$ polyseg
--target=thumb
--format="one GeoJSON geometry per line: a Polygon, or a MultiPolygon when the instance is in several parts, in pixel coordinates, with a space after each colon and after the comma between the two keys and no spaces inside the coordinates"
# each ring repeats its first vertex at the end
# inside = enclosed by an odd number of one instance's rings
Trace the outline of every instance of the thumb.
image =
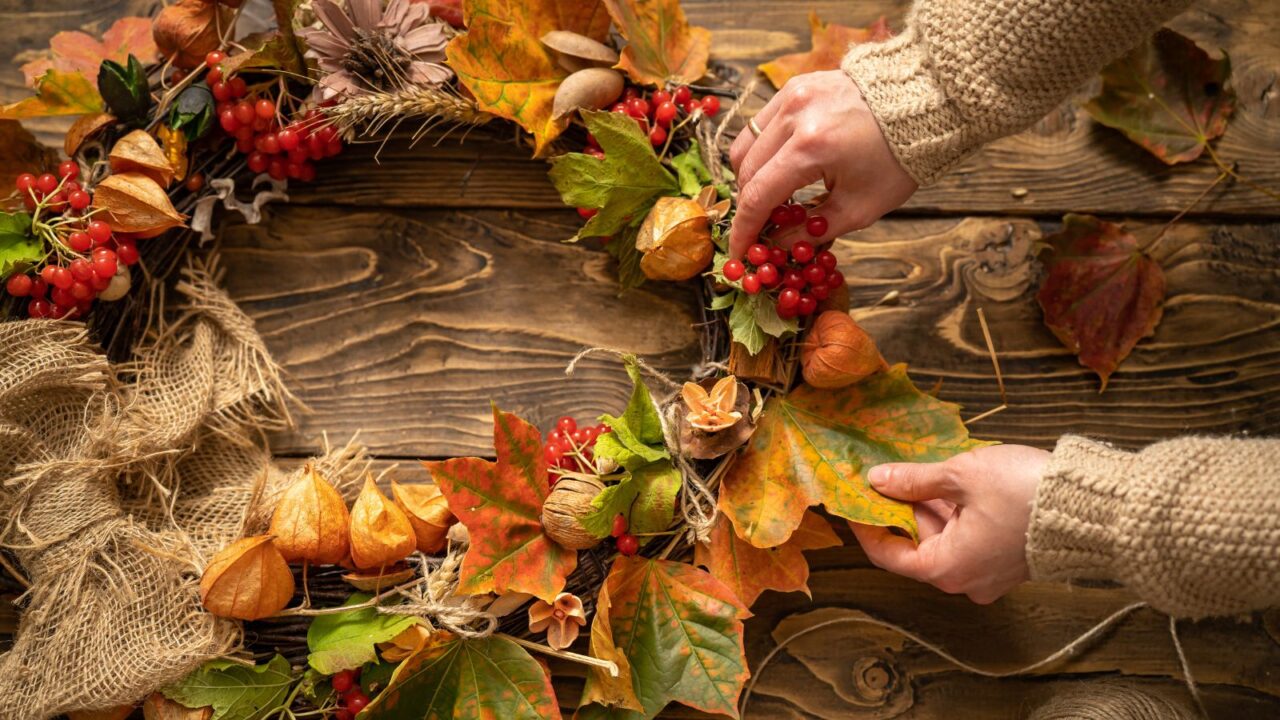
{"type": "Polygon", "coordinates": [[[904,501],[917,502],[934,499],[941,499],[963,505],[964,491],[956,474],[943,463],[897,463],[878,465],[871,469],[868,479],[874,489],[884,495],[904,501]]]}

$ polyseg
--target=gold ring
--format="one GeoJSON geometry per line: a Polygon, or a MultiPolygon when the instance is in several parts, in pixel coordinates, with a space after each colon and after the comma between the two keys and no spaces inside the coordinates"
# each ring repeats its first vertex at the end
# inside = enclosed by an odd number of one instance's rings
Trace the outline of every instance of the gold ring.
{"type": "Polygon", "coordinates": [[[753,117],[748,121],[747,125],[749,129],[755,137],[759,137],[763,131],[757,123],[754,117],[753,117]]]}

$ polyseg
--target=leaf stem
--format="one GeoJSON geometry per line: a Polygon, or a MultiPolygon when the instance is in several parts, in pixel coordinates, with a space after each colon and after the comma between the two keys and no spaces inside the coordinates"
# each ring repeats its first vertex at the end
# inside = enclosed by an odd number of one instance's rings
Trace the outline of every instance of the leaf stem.
{"type": "Polygon", "coordinates": [[[1205,143],[1205,148],[1213,162],[1220,170],[1248,187],[1269,197],[1274,200],[1280,201],[1280,194],[1263,186],[1258,184],[1237,173],[1232,166],[1228,165],[1221,159],[1213,148],[1209,143],[1205,143]]]}
{"type": "Polygon", "coordinates": [[[1221,171],[1213,183],[1208,186],[1184,208],[1171,219],[1163,225],[1156,235],[1148,242],[1144,244],[1140,250],[1145,253],[1162,239],[1165,234],[1189,212],[1210,192],[1229,176],[1235,174],[1227,167],[1221,171]]]}

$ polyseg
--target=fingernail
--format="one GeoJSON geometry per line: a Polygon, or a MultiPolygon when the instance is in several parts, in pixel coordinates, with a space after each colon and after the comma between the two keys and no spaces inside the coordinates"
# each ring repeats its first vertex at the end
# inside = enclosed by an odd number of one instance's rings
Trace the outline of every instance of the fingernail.
{"type": "Polygon", "coordinates": [[[874,486],[879,486],[888,482],[890,473],[890,466],[886,465],[879,465],[872,468],[868,474],[868,481],[874,486]]]}

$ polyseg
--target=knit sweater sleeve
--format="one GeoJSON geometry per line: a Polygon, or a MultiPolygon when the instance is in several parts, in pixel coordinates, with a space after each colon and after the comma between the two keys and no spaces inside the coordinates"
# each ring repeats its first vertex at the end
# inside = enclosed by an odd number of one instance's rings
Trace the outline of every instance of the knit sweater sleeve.
{"type": "Polygon", "coordinates": [[[1111,60],[1122,55],[1189,4],[1191,0],[916,0],[903,32],[884,42],[853,46],[841,65],[858,85],[899,162],[918,184],[927,185],[988,141],[1023,130],[1042,117],[1111,60]]]}
{"type": "Polygon", "coordinates": [[[1174,616],[1195,618],[1242,613],[1280,605],[1280,439],[1232,439],[1184,438],[1155,444],[1135,454],[1077,437],[1067,436],[1059,441],[1037,490],[1028,534],[1027,557],[1033,580],[1109,580],[1121,582],[1154,607],[1174,616]]]}

